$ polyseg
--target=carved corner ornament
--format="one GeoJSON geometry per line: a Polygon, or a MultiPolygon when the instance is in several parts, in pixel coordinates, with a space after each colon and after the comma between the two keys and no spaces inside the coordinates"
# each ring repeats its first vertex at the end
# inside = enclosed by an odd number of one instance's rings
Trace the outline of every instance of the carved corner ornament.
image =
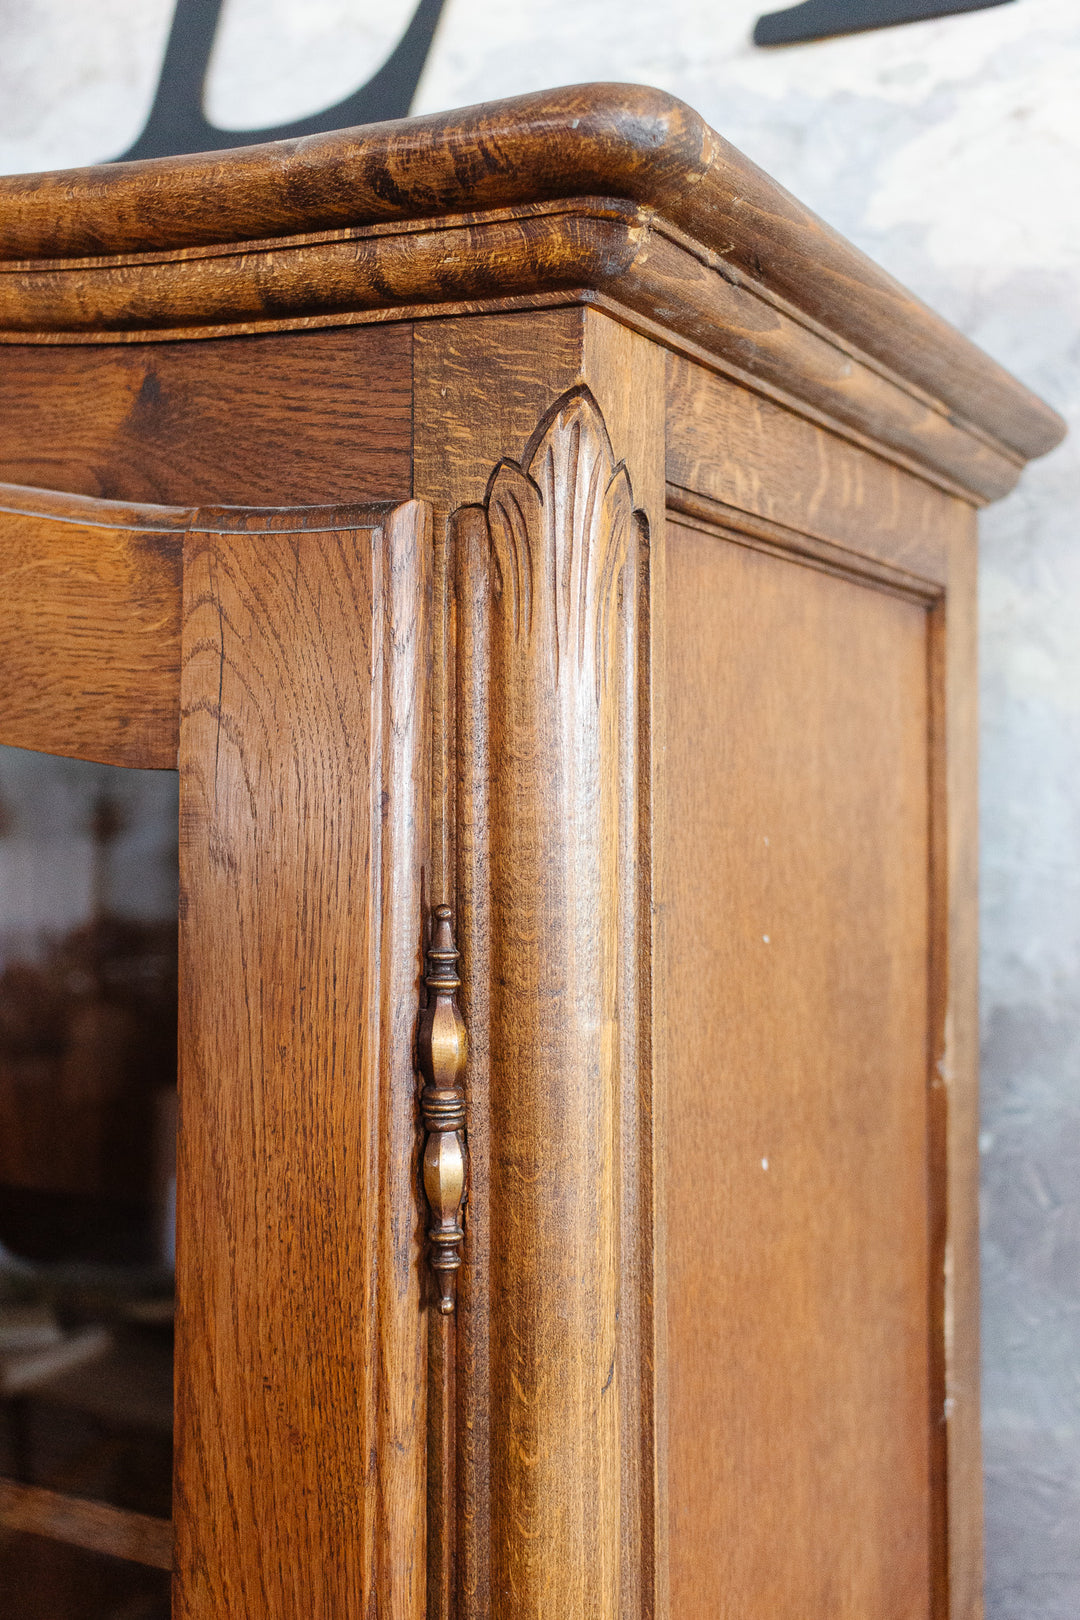
{"type": "Polygon", "coordinates": [[[424,1083],[419,1102],[426,1136],[423,1159],[423,1185],[429,1209],[429,1262],[439,1285],[439,1311],[451,1316],[456,1304],[456,1274],[461,1265],[464,1236],[463,1213],[467,1189],[467,1153],[465,1139],[465,1095],[463,1083],[467,1049],[465,1025],[455,998],[461,983],[456,970],[459,954],[453,941],[450,906],[438,905],[434,911],[431,937],[426,954],[426,1004],[421,1013],[418,1042],[419,1064],[424,1083]]]}
{"type": "MultiPolygon", "coordinates": [[[[567,673],[591,685],[596,702],[610,651],[610,635],[622,569],[626,561],[635,525],[644,521],[635,510],[627,466],[615,458],[603,417],[588,387],[578,386],[561,395],[538,425],[519,463],[504,458],[492,472],[482,508],[501,608],[517,643],[552,661],[556,687],[567,673]]],[[[457,518],[478,508],[461,508],[457,518]]]]}

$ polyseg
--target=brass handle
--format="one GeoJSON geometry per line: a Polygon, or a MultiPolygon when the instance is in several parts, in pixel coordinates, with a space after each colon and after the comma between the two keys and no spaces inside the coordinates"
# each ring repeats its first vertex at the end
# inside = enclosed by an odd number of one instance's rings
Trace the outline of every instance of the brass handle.
{"type": "Polygon", "coordinates": [[[456,1274],[462,1263],[463,1211],[467,1188],[467,1152],[465,1136],[465,1096],[463,1080],[467,1051],[466,1029],[455,997],[460,985],[456,967],[459,957],[452,934],[450,906],[436,906],[431,939],[426,954],[426,1004],[420,1016],[418,1047],[420,1069],[425,1083],[419,1099],[426,1136],[423,1160],[423,1183],[431,1218],[428,1233],[430,1248],[429,1261],[439,1284],[439,1311],[447,1315],[455,1312],[456,1274]]]}

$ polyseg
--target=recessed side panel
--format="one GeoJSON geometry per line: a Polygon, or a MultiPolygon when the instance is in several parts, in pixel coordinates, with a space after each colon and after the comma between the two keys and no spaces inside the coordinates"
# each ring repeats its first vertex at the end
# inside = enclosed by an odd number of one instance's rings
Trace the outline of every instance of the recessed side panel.
{"type": "Polygon", "coordinates": [[[661,1309],[666,1385],[671,1615],[767,1620],[910,1620],[930,1614],[929,1291],[927,1068],[928,1014],[928,674],[926,610],[918,603],[672,522],[666,542],[667,632],[658,679],[666,716],[664,749],[658,751],[656,1060],[666,1282],[661,1309]]]}

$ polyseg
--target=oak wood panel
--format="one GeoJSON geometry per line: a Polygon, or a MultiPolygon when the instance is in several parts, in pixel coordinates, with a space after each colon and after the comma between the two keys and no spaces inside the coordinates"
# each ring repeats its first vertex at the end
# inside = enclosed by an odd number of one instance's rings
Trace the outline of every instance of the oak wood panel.
{"type": "Polygon", "coordinates": [[[487,984],[491,1075],[491,1290],[500,1308],[492,1317],[489,1445],[493,1504],[492,1595],[498,1610],[509,1615],[616,1616],[620,1611],[621,1493],[618,1357],[618,1165],[622,1092],[636,1089],[636,894],[618,882],[619,869],[637,866],[635,681],[638,529],[627,471],[617,466],[591,395],[577,390],[558,401],[518,465],[502,464],[483,507],[462,508],[456,519],[463,690],[488,681],[496,699],[469,710],[467,819],[487,823],[488,881],[472,899],[485,918],[491,965],[487,984]],[[481,779],[491,760],[500,762],[493,782],[481,779]]]}
{"type": "Polygon", "coordinates": [[[178,1202],[177,1615],[191,1617],[370,1614],[420,1620],[424,1610],[424,1352],[419,1277],[422,1230],[416,1175],[418,1125],[412,1045],[418,999],[427,812],[430,544],[428,509],[415,504],[298,531],[294,516],[235,519],[239,533],[222,532],[226,515],[186,539],[181,730],[181,1100],[178,1202]]]}
{"type": "Polygon", "coordinates": [[[667,485],[667,505],[669,514],[676,516],[684,526],[698,527],[715,536],[800,561],[850,579],[865,582],[871,581],[884,589],[894,590],[906,596],[918,597],[930,603],[941,600],[942,589],[940,585],[879,560],[814,537],[673,485],[667,485]]]}
{"type": "Polygon", "coordinates": [[[173,1530],[171,1522],[96,1501],[85,1500],[13,1481],[0,1479],[0,1529],[44,1537],[98,1553],[166,1570],[173,1568],[173,1530]]]}
{"type": "MultiPolygon", "coordinates": [[[[480,107],[241,150],[100,167],[62,174],[6,177],[1,182],[9,324],[19,325],[20,279],[46,271],[46,297],[58,312],[64,307],[64,267],[90,272],[86,257],[123,256],[117,285],[137,294],[140,279],[154,281],[160,261],[194,249],[575,197],[612,197],[661,215],[719,259],[728,281],[753,283],[889,369],[1026,457],[1049,449],[1062,435],[1060,418],[729,145],[683,103],[649,88],[600,84],[547,91],[480,107]]],[[[273,305],[277,267],[272,256],[252,256],[239,279],[273,305]]],[[[179,276],[171,295],[185,324],[191,324],[179,276]]]]}
{"type": "Polygon", "coordinates": [[[176,763],[180,652],[182,530],[192,515],[182,509],[146,509],[0,485],[0,743],[127,766],[174,768],[176,763]]]}
{"type": "Polygon", "coordinates": [[[672,485],[882,563],[943,587],[947,579],[948,535],[969,524],[968,505],[752,392],[673,354],[668,359],[667,478],[672,485]]]}
{"type": "Polygon", "coordinates": [[[623,917],[634,917],[641,934],[634,940],[619,937],[623,958],[617,1019],[627,1080],[621,1093],[618,1147],[618,1366],[621,1424],[620,1617],[663,1613],[667,1579],[661,1503],[664,1486],[656,1416],[664,1392],[658,1384],[654,1341],[658,1262],[656,1243],[654,1105],[651,986],[652,841],[653,668],[656,620],[663,612],[663,597],[656,580],[656,537],[664,534],[664,350],[633,335],[607,316],[589,310],[583,319],[582,372],[631,476],[640,523],[638,537],[637,603],[623,602],[624,614],[636,613],[637,654],[633,680],[623,688],[624,708],[617,723],[634,739],[635,773],[627,772],[619,782],[623,847],[636,850],[636,863],[622,863],[618,876],[623,917]]]}
{"type": "MultiPolygon", "coordinates": [[[[580,317],[561,312],[535,316],[432,322],[416,329],[414,352],[415,483],[433,505],[435,675],[432,694],[433,893],[456,896],[457,942],[462,954],[462,1006],[470,1033],[466,1084],[470,1163],[464,1263],[452,1333],[442,1321],[432,1321],[431,1365],[442,1372],[429,1442],[430,1500],[440,1515],[428,1579],[442,1606],[432,1605],[429,1620],[451,1620],[450,1584],[464,1620],[490,1614],[493,1522],[488,1460],[490,1425],[490,1199],[491,1109],[488,1021],[485,1011],[489,939],[484,929],[487,908],[473,906],[472,895],[487,884],[482,828],[457,827],[456,775],[462,769],[456,732],[457,606],[447,525],[456,506],[482,501],[491,472],[509,446],[524,446],[551,396],[546,388],[572,385],[580,373],[580,317]],[[451,1402],[451,1372],[456,1372],[456,1404],[451,1402]],[[452,1442],[444,1425],[454,1422],[452,1442]]],[[[482,758],[467,768],[483,776],[482,758]]]]}
{"type": "Polygon", "coordinates": [[[455,1602],[469,1618],[490,1613],[491,1499],[488,1464],[490,1335],[489,1240],[489,1183],[490,1125],[487,1033],[482,996],[474,1007],[472,987],[483,980],[487,942],[470,907],[471,884],[459,880],[454,866],[458,855],[475,870],[484,857],[467,827],[457,837],[455,699],[457,641],[452,563],[447,532],[451,511],[460,503],[482,501],[486,483],[507,442],[525,444],[542,408],[536,405],[549,366],[559,380],[577,379],[580,333],[577,321],[562,312],[522,318],[430,322],[417,328],[414,344],[414,432],[416,485],[433,505],[435,674],[432,685],[432,890],[441,897],[456,896],[457,941],[462,953],[462,1006],[470,1029],[466,1087],[470,1161],[464,1268],[460,1275],[456,1318],[431,1320],[430,1367],[440,1382],[429,1407],[429,1510],[438,1515],[429,1544],[429,1620],[455,1620],[455,1602]]]}
{"type": "Polygon", "coordinates": [[[668,525],[663,751],[657,755],[657,1058],[664,1169],[671,1614],[834,1620],[911,1620],[930,1611],[930,1460],[927,1157],[929,770],[926,613],[923,606],[673,524],[668,525]]]}
{"type": "Polygon", "coordinates": [[[216,341],[81,349],[8,347],[0,367],[0,477],[15,482],[131,501],[279,505],[404,498],[411,496],[411,328],[405,323],[384,328],[348,329],[216,341]]]}
{"type": "Polygon", "coordinates": [[[434,888],[443,893],[453,881],[453,728],[446,699],[439,696],[440,682],[452,690],[454,659],[452,604],[443,596],[450,563],[444,555],[447,519],[457,505],[481,502],[494,466],[510,447],[524,446],[547,407],[564,391],[583,382],[590,386],[624,458],[636,467],[636,496],[652,527],[662,526],[665,496],[663,477],[663,352],[602,312],[575,308],[471,318],[467,316],[425,321],[415,330],[415,488],[432,502],[434,515],[436,636],[439,640],[435,688],[433,780],[442,786],[442,803],[435,806],[434,888]]]}
{"type": "Polygon", "coordinates": [[[595,563],[585,564],[592,519],[565,472],[575,443],[584,467],[626,462],[636,507],[663,522],[663,353],[602,314],[569,310],[484,320],[431,322],[416,334],[416,483],[435,497],[436,531],[453,515],[456,590],[444,601],[449,673],[456,671],[456,760],[434,770],[457,778],[458,799],[442,808],[444,860],[455,875],[470,1053],[467,1083],[472,1170],[458,1332],[459,1450],[458,1600],[460,1616],[651,1613],[654,1578],[650,1166],[648,1004],[632,939],[647,911],[647,586],[643,531],[636,541],[643,598],[635,605],[626,564],[619,623],[638,618],[640,667],[618,651],[619,676],[601,702],[560,620],[559,684],[554,675],[554,608],[545,559],[574,557],[583,613],[594,613],[595,563]],[[518,643],[507,628],[508,603],[490,583],[507,541],[498,516],[509,479],[529,516],[530,577],[537,579],[536,635],[518,643]],[[560,1033],[555,992],[572,980],[571,1013],[560,1033]],[[610,778],[612,749],[637,756],[615,784],[610,778]],[[600,785],[591,776],[589,735],[607,762],[600,785]],[[606,1005],[602,1056],[589,1033],[606,1005]],[[575,713],[581,721],[581,753],[572,746],[575,713]],[[616,948],[612,929],[616,914],[627,930],[616,948]],[[610,1009],[617,960],[619,1014],[610,1009]],[[617,835],[611,823],[612,794],[620,803],[617,835]],[[545,521],[536,527],[538,488],[545,521]],[[617,858],[637,846],[639,860],[617,858]]]}
{"type": "Polygon", "coordinates": [[[1014,487],[1024,460],[900,376],[886,373],[827,329],[809,321],[733,273],[723,256],[642,218],[631,233],[638,252],[624,271],[597,276],[594,283],[610,298],[658,325],[660,340],[672,348],[705,357],[722,372],[851,436],[861,444],[957,493],[966,492],[982,500],[999,498],[1014,487]]]}

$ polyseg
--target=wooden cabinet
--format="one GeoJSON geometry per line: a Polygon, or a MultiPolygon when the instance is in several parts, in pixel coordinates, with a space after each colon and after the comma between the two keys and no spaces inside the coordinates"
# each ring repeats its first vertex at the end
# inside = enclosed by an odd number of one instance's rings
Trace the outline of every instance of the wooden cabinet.
{"type": "Polygon", "coordinates": [[[1061,436],[1056,416],[666,95],[629,87],[594,86],[261,148],[2,181],[0,741],[181,773],[181,1077],[174,1613],[183,1620],[422,1620],[974,1620],[981,1611],[976,1238],[975,513],[1061,436]]]}

